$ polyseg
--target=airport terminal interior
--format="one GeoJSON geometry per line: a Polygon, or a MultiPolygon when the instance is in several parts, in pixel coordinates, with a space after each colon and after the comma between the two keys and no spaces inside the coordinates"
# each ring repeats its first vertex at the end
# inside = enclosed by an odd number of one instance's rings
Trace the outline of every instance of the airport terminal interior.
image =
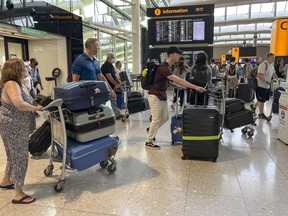
{"type": "MultiPolygon", "coordinates": [[[[51,148],[38,158],[29,156],[28,168],[23,188],[24,192],[36,198],[32,204],[13,204],[14,190],[0,188],[0,215],[7,216],[67,216],[77,215],[102,216],[162,216],[166,215],[179,216],[223,216],[227,215],[242,216],[281,216],[288,215],[288,132],[288,85],[284,75],[277,83],[277,87],[283,86],[277,112],[271,111],[274,104],[276,84],[271,83],[271,96],[264,106],[264,114],[272,117],[267,119],[259,117],[259,109],[252,115],[251,104],[257,100],[245,101],[245,108],[253,117],[253,135],[243,130],[246,124],[232,130],[219,126],[223,131],[219,136],[219,151],[217,162],[201,158],[182,159],[184,142],[172,142],[173,134],[180,133],[182,129],[171,130],[171,117],[175,115],[175,110],[171,107],[174,94],[173,87],[169,86],[167,92],[168,97],[167,102],[169,119],[157,132],[155,144],[159,145],[162,149],[154,149],[145,145],[147,133],[151,120],[151,112],[149,108],[141,112],[131,113],[124,118],[115,120],[115,133],[110,135],[119,137],[118,149],[115,155],[116,170],[109,174],[109,170],[97,164],[81,171],[67,167],[64,174],[66,179],[63,188],[56,190],[63,173],[62,160],[60,151],[55,159],[53,173],[47,174],[46,169],[49,164],[51,148]]],[[[117,60],[122,62],[122,68],[131,78],[131,88],[124,88],[124,102],[121,113],[126,115],[129,91],[136,91],[147,97],[148,92],[141,87],[141,73],[146,59],[156,59],[163,62],[167,56],[166,51],[169,46],[176,46],[183,51],[182,55],[186,65],[194,66],[198,54],[204,52],[220,66],[228,64],[232,56],[236,58],[236,62],[242,68],[246,58],[253,65],[259,64],[265,60],[267,52],[275,53],[276,61],[282,57],[284,65],[288,64],[288,1],[260,0],[243,0],[239,1],[209,0],[205,1],[189,0],[61,0],[34,1],[30,0],[0,0],[0,69],[8,59],[20,58],[28,62],[32,57],[37,59],[43,86],[39,94],[55,98],[54,87],[66,83],[71,75],[72,65],[76,58],[83,53],[85,41],[89,38],[97,38],[101,47],[97,55],[100,66],[106,61],[107,54],[113,52],[117,60]],[[53,77],[55,70],[61,72],[59,76],[53,77]]],[[[52,111],[39,111],[36,120],[37,129],[49,118],[59,120],[59,115],[51,115],[52,111]]],[[[0,139],[0,179],[4,176],[7,157],[2,139],[0,139]]],[[[223,85],[223,76],[219,81],[211,84],[211,92],[223,85]]],[[[222,103],[224,99],[217,100],[210,96],[209,105],[222,103]]],[[[192,106],[186,102],[186,91],[183,109],[179,113],[192,106]]],[[[225,111],[219,108],[223,118],[225,111]]]]}

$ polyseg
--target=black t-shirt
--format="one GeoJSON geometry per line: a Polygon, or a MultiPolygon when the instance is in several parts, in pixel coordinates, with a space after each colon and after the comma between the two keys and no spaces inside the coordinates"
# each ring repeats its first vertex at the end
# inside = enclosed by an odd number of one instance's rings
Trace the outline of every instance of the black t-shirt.
{"type": "Polygon", "coordinates": [[[105,76],[111,87],[112,88],[114,88],[115,87],[113,83],[111,83],[107,77],[107,74],[111,74],[111,75],[115,81],[116,79],[115,74],[115,70],[113,65],[107,61],[105,61],[101,68],[101,71],[104,76],[105,76]]]}

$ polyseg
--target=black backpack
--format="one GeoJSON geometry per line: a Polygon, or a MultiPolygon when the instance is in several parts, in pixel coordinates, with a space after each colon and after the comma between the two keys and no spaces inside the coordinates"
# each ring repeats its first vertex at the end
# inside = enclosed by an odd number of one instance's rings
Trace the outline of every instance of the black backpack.
{"type": "Polygon", "coordinates": [[[141,83],[142,89],[146,90],[150,90],[154,82],[155,76],[157,70],[159,65],[160,65],[157,59],[150,59],[152,60],[148,60],[143,67],[147,69],[147,73],[142,72],[141,83]]]}
{"type": "MultiPolygon", "coordinates": [[[[252,78],[253,78],[257,77],[258,71],[258,66],[256,66],[251,70],[250,74],[252,78]]],[[[265,72],[268,68],[268,66],[267,62],[263,62],[265,63],[265,72]]]]}
{"type": "Polygon", "coordinates": [[[208,68],[206,69],[200,69],[200,70],[195,68],[195,67],[192,68],[192,72],[193,80],[192,78],[189,82],[195,85],[200,85],[198,86],[205,87],[209,82],[209,77],[208,72],[209,74],[208,68]]]}
{"type": "Polygon", "coordinates": [[[228,71],[228,75],[233,76],[237,75],[236,74],[236,64],[232,65],[231,63],[228,71]]]}

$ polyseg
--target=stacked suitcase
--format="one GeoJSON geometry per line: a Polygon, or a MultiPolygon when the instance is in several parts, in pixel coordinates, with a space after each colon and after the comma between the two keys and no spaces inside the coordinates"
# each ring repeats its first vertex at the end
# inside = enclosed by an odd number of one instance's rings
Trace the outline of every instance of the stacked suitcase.
{"type": "Polygon", "coordinates": [[[226,99],[225,102],[225,110],[224,127],[228,129],[232,130],[236,128],[251,124],[254,124],[254,120],[252,112],[249,110],[245,109],[245,105],[244,107],[245,102],[243,100],[234,98],[230,98],[232,99],[226,99]]]}
{"type": "MultiPolygon", "coordinates": [[[[182,116],[183,122],[183,145],[182,149],[183,155],[182,159],[211,159],[215,163],[218,157],[220,134],[220,120],[221,122],[220,114],[216,106],[206,106],[204,103],[204,106],[192,105],[188,106],[183,112],[182,116]]],[[[197,104],[197,93],[195,96],[195,104],[197,104]]],[[[204,100],[205,102],[206,98],[205,96],[204,100]]]]}
{"type": "Polygon", "coordinates": [[[150,108],[147,107],[148,104],[142,93],[138,91],[130,91],[132,92],[127,92],[127,107],[129,114],[131,114],[141,112],[146,110],[150,108]]]}
{"type": "Polygon", "coordinates": [[[240,83],[238,87],[237,94],[237,98],[242,100],[247,103],[251,102],[253,99],[253,93],[252,89],[249,84],[240,83]]]}
{"type": "MultiPolygon", "coordinates": [[[[106,82],[98,81],[82,81],[77,82],[68,83],[55,87],[54,90],[56,99],[60,97],[64,101],[63,106],[67,109],[65,122],[66,132],[69,137],[67,140],[67,157],[72,167],[78,170],[82,170],[90,167],[102,161],[102,167],[108,166],[108,159],[116,153],[118,146],[118,141],[109,135],[113,134],[116,130],[115,121],[115,116],[110,106],[103,105],[110,99],[110,93],[106,82]]],[[[56,144],[58,150],[61,156],[61,147],[56,144]]]]}

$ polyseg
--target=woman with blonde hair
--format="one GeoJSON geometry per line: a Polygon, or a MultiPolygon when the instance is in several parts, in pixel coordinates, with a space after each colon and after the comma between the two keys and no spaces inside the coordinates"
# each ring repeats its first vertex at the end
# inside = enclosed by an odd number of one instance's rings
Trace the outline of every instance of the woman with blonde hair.
{"type": "Polygon", "coordinates": [[[33,106],[33,100],[24,84],[24,80],[28,75],[28,71],[25,67],[23,61],[20,59],[9,59],[4,65],[1,72],[2,76],[0,82],[0,86],[2,89],[2,94],[1,98],[2,106],[0,109],[0,133],[5,147],[7,159],[5,174],[0,184],[0,189],[15,189],[15,197],[12,201],[13,204],[28,204],[34,202],[36,199],[24,193],[22,189],[27,171],[28,161],[28,151],[29,129],[28,124],[31,119],[32,111],[40,111],[42,107],[40,106],[33,106]]]}

